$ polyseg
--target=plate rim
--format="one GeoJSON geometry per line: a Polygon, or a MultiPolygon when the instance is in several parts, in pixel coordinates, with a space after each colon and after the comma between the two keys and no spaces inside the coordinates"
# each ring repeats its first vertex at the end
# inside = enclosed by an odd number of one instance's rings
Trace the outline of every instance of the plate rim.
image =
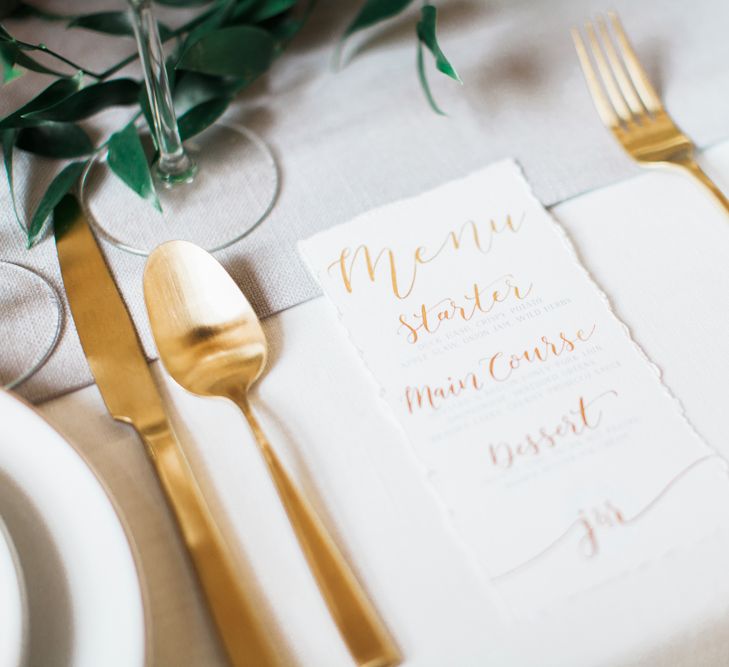
{"type": "MultiPolygon", "coordinates": [[[[134,570],[141,601],[143,630],[142,635],[143,645],[143,667],[152,667],[152,618],[150,602],[150,592],[143,572],[140,548],[127,519],[124,515],[118,502],[114,497],[108,485],[98,472],[96,468],[83,451],[63,434],[30,402],[13,391],[0,387],[0,402],[5,397],[31,413],[34,419],[39,420],[55,434],[70,450],[88,470],[108,501],[121,528],[131,553],[134,570]]],[[[26,655],[30,649],[28,644],[26,655]]]]}
{"type": "Polygon", "coordinates": [[[0,514],[0,543],[3,547],[15,572],[15,580],[20,606],[20,638],[19,649],[17,653],[18,661],[19,666],[25,665],[27,661],[29,648],[29,630],[28,625],[29,619],[27,593],[23,569],[9,529],[0,514]]]}

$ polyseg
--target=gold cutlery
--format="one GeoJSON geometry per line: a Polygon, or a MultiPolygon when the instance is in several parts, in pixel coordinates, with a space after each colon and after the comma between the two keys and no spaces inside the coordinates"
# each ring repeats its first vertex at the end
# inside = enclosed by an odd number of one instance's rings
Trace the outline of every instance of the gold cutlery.
{"type": "Polygon", "coordinates": [[[250,386],[261,376],[267,360],[267,340],[254,310],[230,276],[212,256],[193,244],[181,241],[171,241],[157,248],[149,257],[144,276],[144,292],[152,330],[161,359],[168,372],[185,389],[200,396],[228,398],[240,408],[249,424],[292,525],[330,611],[351,654],[359,666],[384,667],[400,664],[399,653],[377,613],[314,509],[292,481],[263,432],[252,410],[248,397],[250,386]]]}
{"type": "Polygon", "coordinates": [[[106,405],[113,418],[131,425],[144,442],[195,568],[210,609],[232,664],[236,667],[258,667],[279,664],[275,653],[242,584],[232,556],[208,508],[180,445],[167,418],[165,409],[137,337],[134,326],[77,200],[73,195],[67,195],[54,210],[54,227],[61,273],[79,337],[91,370],[106,405]]]}
{"type": "Polygon", "coordinates": [[[676,125],[665,110],[637,57],[615,12],[609,12],[612,32],[602,17],[597,17],[596,26],[587,21],[585,28],[591,53],[600,76],[597,75],[580,32],[575,27],[571,31],[578,57],[592,98],[603,124],[611,131],[627,153],[642,166],[678,170],[695,178],[709,191],[724,210],[729,213],[729,200],[694,160],[694,144],[676,125]]]}

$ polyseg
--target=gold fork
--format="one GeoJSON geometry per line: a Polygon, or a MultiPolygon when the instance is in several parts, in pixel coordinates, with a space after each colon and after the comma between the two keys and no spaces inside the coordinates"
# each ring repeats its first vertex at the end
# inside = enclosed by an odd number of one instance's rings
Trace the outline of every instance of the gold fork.
{"type": "Polygon", "coordinates": [[[586,23],[585,28],[591,53],[600,76],[597,75],[580,32],[574,27],[571,32],[582,69],[595,106],[603,123],[614,135],[627,153],[640,164],[647,167],[667,168],[689,174],[705,186],[724,210],[729,214],[729,200],[695,161],[693,143],[676,125],[666,112],[637,57],[615,12],[608,12],[612,32],[602,17],[596,19],[597,30],[591,22],[586,23]]]}

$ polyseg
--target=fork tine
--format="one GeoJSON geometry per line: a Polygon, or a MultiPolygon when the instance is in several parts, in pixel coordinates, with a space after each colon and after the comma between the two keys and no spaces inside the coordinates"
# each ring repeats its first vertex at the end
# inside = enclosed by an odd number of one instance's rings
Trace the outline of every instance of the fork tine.
{"type": "Polygon", "coordinates": [[[572,28],[571,33],[583,73],[594,104],[604,125],[610,128],[615,128],[620,125],[620,121],[611,104],[605,95],[596,73],[589,58],[585,45],[579,32],[576,28],[572,28]]]}
{"type": "Polygon", "coordinates": [[[605,87],[605,89],[614,109],[622,120],[626,122],[630,122],[632,118],[631,113],[618,87],[607,63],[593,26],[591,22],[587,21],[585,26],[592,53],[605,87]]]}
{"type": "Polygon", "coordinates": [[[629,41],[616,12],[608,12],[613,27],[616,34],[619,46],[631,78],[645,107],[653,113],[663,111],[663,107],[657,94],[650,82],[646,73],[636,55],[629,41]]]}
{"type": "Polygon", "coordinates": [[[603,18],[600,15],[597,19],[597,26],[607,58],[622,95],[633,113],[638,116],[645,114],[645,108],[641,102],[633,84],[626,73],[625,68],[615,49],[614,43],[603,18]]]}

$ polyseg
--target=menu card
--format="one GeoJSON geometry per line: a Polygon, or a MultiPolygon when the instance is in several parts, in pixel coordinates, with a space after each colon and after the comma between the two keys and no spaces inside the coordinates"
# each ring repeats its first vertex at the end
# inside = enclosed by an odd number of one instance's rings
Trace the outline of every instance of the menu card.
{"type": "Polygon", "coordinates": [[[678,403],[581,262],[565,233],[534,198],[514,161],[505,161],[421,195],[376,209],[300,243],[300,252],[336,309],[347,331],[425,467],[429,479],[469,552],[514,610],[531,612],[636,568],[714,532],[729,501],[725,462],[694,431],[678,403]]]}

